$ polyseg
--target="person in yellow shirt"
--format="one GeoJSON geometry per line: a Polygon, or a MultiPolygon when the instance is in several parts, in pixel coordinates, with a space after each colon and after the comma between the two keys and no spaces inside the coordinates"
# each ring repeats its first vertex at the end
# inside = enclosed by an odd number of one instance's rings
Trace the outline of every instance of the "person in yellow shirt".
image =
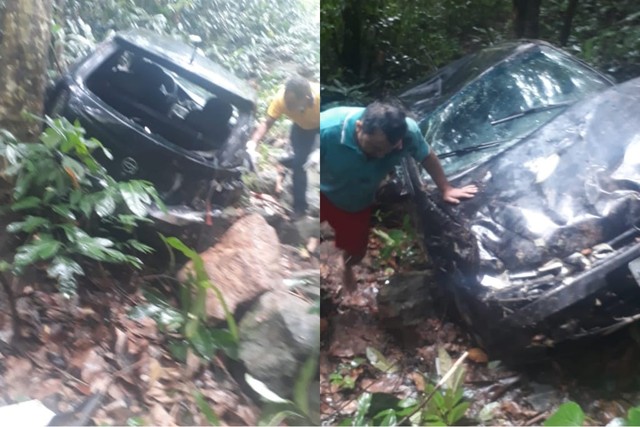
{"type": "Polygon", "coordinates": [[[307,181],[307,175],[304,166],[317,141],[319,133],[320,107],[320,87],[319,83],[313,83],[300,76],[294,76],[287,80],[286,84],[281,88],[268,107],[266,117],[256,129],[246,146],[249,153],[255,158],[255,149],[257,145],[279,118],[284,115],[293,122],[290,133],[290,139],[293,150],[293,156],[279,160],[286,167],[290,168],[293,173],[293,199],[294,219],[301,217],[306,213],[307,205],[306,197],[307,181]]]}

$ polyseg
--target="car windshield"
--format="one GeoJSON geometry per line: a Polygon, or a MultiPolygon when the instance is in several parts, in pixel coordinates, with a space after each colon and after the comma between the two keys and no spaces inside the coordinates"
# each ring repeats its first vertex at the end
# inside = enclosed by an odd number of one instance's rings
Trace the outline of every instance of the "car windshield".
{"type": "Polygon", "coordinates": [[[607,87],[611,84],[601,75],[559,51],[545,46],[538,46],[507,59],[487,71],[422,120],[420,125],[426,140],[437,154],[443,154],[442,163],[447,174],[455,174],[465,170],[512,145],[557,115],[573,102],[607,87]]]}

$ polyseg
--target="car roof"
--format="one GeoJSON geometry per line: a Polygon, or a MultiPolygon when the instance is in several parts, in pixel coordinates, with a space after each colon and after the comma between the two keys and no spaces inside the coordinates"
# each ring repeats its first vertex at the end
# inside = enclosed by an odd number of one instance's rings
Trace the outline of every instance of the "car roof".
{"type": "Polygon", "coordinates": [[[119,45],[135,53],[139,53],[152,59],[160,65],[197,84],[212,92],[226,92],[227,96],[239,106],[245,109],[253,109],[256,103],[256,92],[243,81],[218,64],[197,53],[192,57],[194,48],[180,41],[145,30],[137,29],[118,33],[114,37],[114,41],[119,45]]]}
{"type": "Polygon", "coordinates": [[[418,82],[413,84],[401,91],[399,98],[416,113],[421,115],[430,112],[454,95],[465,86],[492,68],[514,56],[533,49],[538,49],[542,47],[558,51],[558,49],[546,42],[538,40],[519,40],[502,43],[485,48],[465,56],[437,70],[418,82]]]}

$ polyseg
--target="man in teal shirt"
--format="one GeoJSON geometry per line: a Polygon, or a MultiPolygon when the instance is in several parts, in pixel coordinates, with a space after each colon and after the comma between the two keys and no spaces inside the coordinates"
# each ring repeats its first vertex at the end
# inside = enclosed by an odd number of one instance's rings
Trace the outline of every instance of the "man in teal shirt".
{"type": "Polygon", "coordinates": [[[366,253],[370,224],[371,206],[380,183],[406,155],[410,155],[426,169],[443,195],[444,200],[450,203],[459,203],[461,199],[472,198],[478,190],[474,185],[458,188],[452,187],[448,181],[437,157],[425,142],[416,122],[406,116],[400,108],[391,105],[375,102],[366,107],[338,107],[320,113],[320,128],[321,222],[327,221],[335,231],[335,245],[343,251],[344,266],[343,275],[344,285],[348,291],[354,291],[356,283],[352,267],[363,259],[366,253]]]}

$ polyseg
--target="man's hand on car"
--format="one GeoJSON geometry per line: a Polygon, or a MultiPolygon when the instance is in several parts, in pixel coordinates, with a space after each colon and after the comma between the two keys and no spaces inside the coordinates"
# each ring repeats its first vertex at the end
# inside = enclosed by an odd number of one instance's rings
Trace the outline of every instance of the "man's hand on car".
{"type": "Polygon", "coordinates": [[[249,156],[252,166],[257,173],[258,158],[258,154],[256,150],[256,146],[257,146],[256,142],[253,140],[249,140],[246,144],[246,151],[249,156]]]}

